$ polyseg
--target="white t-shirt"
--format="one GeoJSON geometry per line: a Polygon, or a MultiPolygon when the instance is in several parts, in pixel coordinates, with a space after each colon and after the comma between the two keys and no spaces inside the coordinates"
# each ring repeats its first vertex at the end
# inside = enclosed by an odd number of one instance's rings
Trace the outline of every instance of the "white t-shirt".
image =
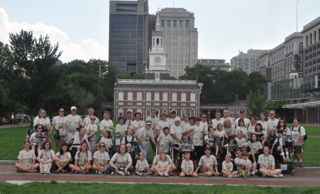
{"type": "Polygon", "coordinates": [[[208,155],[204,155],[200,158],[198,166],[204,167],[203,166],[209,167],[213,169],[214,168],[212,167],[217,165],[217,161],[215,156],[214,155],[206,156],[208,155]]]}
{"type": "Polygon", "coordinates": [[[34,128],[36,125],[40,125],[39,124],[47,128],[47,129],[51,126],[50,121],[51,120],[47,117],[43,118],[39,118],[39,116],[36,116],[34,119],[33,124],[34,128]]]}
{"type": "Polygon", "coordinates": [[[194,169],[194,165],[192,160],[188,160],[184,159],[181,164],[181,170],[182,172],[190,174],[193,173],[194,169]]]}
{"type": "Polygon", "coordinates": [[[115,130],[115,132],[120,134],[120,136],[124,136],[127,130],[127,126],[125,125],[117,124],[115,130]]]}
{"type": "Polygon", "coordinates": [[[151,129],[147,129],[144,127],[142,128],[140,128],[136,133],[137,137],[143,141],[143,144],[145,144],[149,142],[151,140],[149,139],[154,139],[154,137],[153,130],[151,129]]]}
{"type": "Polygon", "coordinates": [[[173,144],[174,142],[174,141],[170,134],[166,135],[163,133],[159,135],[158,140],[160,148],[161,149],[165,152],[168,153],[170,152],[170,144],[173,144]]]}
{"type": "Polygon", "coordinates": [[[138,159],[140,160],[137,160],[135,168],[137,172],[141,172],[145,171],[149,169],[149,165],[146,159],[142,160],[138,159]]]}
{"type": "Polygon", "coordinates": [[[229,162],[223,161],[222,166],[222,171],[225,172],[232,172],[234,167],[232,162],[229,162]]]}
{"type": "Polygon", "coordinates": [[[65,128],[66,126],[66,117],[62,116],[58,116],[60,115],[53,117],[52,122],[53,127],[57,130],[59,130],[61,128],[65,128]]]}
{"type": "Polygon", "coordinates": [[[301,137],[302,137],[306,135],[306,131],[304,127],[300,126],[296,127],[292,127],[291,130],[292,137],[293,141],[295,144],[296,145],[301,145],[305,142],[300,142],[301,137]]]}
{"type": "MultiPolygon", "coordinates": [[[[91,119],[89,115],[88,115],[84,118],[83,123],[83,125],[84,127],[90,124],[91,124],[91,119]]],[[[95,116],[94,115],[95,119],[95,124],[97,124],[98,126],[99,122],[99,118],[95,116]]]]}
{"type": "Polygon", "coordinates": [[[97,150],[94,154],[93,158],[95,163],[98,164],[105,164],[110,160],[110,156],[109,156],[108,152],[104,151],[105,152],[98,151],[97,150]]]}
{"type": "Polygon", "coordinates": [[[223,126],[224,122],[224,118],[218,118],[220,119],[214,118],[216,119],[212,119],[212,127],[216,129],[218,124],[222,124],[223,126]]]}
{"type": "Polygon", "coordinates": [[[194,146],[203,146],[204,141],[203,143],[205,133],[204,129],[199,125],[194,125],[189,127],[193,128],[192,139],[194,146]]]}
{"type": "Polygon", "coordinates": [[[31,150],[31,149],[27,151],[23,149],[24,150],[19,151],[18,157],[17,158],[19,161],[20,162],[23,164],[29,164],[29,165],[33,163],[33,160],[37,159],[36,158],[36,156],[33,150],[31,150]]]}
{"type": "Polygon", "coordinates": [[[75,156],[75,161],[77,161],[79,165],[84,165],[91,161],[92,161],[92,153],[90,151],[84,152],[82,152],[78,151],[75,156]]]}
{"type": "Polygon", "coordinates": [[[130,124],[137,130],[144,127],[145,126],[145,122],[142,120],[135,120],[130,124]]]}
{"type": "Polygon", "coordinates": [[[107,120],[104,119],[100,122],[99,127],[100,131],[112,131],[113,123],[113,121],[111,119],[107,120]]]}
{"type": "Polygon", "coordinates": [[[99,142],[105,144],[106,147],[109,151],[111,149],[113,145],[113,141],[112,138],[106,138],[103,136],[101,137],[99,142]]]}
{"type": "Polygon", "coordinates": [[[39,154],[38,159],[40,161],[53,161],[54,155],[55,155],[53,150],[41,150],[39,154]]]}
{"type": "MultiPolygon", "coordinates": [[[[177,126],[176,125],[172,125],[170,130],[170,134],[172,135],[176,135],[176,136],[180,141],[182,137],[182,135],[184,131],[183,127],[181,125],[177,126]]],[[[178,143],[177,141],[176,143],[178,143]]]]}
{"type": "Polygon", "coordinates": [[[271,130],[275,130],[276,129],[279,122],[279,119],[276,118],[272,119],[270,118],[267,123],[267,131],[271,130]]]}
{"type": "Polygon", "coordinates": [[[161,130],[162,132],[163,128],[168,127],[170,128],[170,122],[167,120],[159,120],[158,122],[158,126],[156,127],[160,128],[160,132],[161,130]]]}
{"type": "Polygon", "coordinates": [[[111,159],[110,161],[115,165],[119,167],[126,168],[127,166],[132,164],[132,159],[130,154],[128,153],[123,154],[123,155],[119,153],[115,153],[111,159]]]}
{"type": "Polygon", "coordinates": [[[63,161],[70,161],[71,159],[71,153],[69,152],[65,152],[65,153],[61,155],[59,151],[57,154],[56,152],[56,157],[63,161]]]}
{"type": "MultiPolygon", "coordinates": [[[[245,118],[243,120],[246,127],[249,127],[250,123],[251,123],[250,120],[251,119],[245,118]]],[[[237,118],[235,121],[235,125],[237,129],[238,125],[239,127],[238,123],[240,119],[241,118],[237,118]]]]}
{"type": "Polygon", "coordinates": [[[73,133],[75,132],[77,128],[79,128],[82,123],[82,119],[81,119],[80,115],[74,115],[70,114],[66,117],[67,133],[73,133]]]}

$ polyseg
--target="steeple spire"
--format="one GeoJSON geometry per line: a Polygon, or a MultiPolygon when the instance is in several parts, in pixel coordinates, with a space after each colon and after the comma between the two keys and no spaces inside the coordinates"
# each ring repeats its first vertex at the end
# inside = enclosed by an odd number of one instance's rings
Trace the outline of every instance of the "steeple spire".
{"type": "Polygon", "coordinates": [[[159,12],[156,14],[156,22],[155,31],[157,32],[161,31],[160,15],[159,12]]]}

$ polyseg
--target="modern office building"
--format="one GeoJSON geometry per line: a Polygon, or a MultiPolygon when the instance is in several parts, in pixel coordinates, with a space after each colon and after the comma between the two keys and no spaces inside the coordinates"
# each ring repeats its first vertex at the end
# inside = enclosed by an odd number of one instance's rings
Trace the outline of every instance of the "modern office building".
{"type": "Polygon", "coordinates": [[[148,0],[125,1],[115,0],[111,0],[110,3],[109,42],[109,59],[110,65],[114,66],[119,73],[143,73],[148,63],[149,56],[148,55],[150,35],[149,34],[150,30],[150,26],[148,8],[148,0]]]}
{"type": "Polygon", "coordinates": [[[187,66],[192,66],[197,63],[198,55],[198,35],[197,28],[195,28],[195,19],[194,14],[182,8],[165,8],[158,12],[160,23],[160,30],[163,36],[163,42],[165,51],[167,54],[166,61],[167,59],[167,66],[170,73],[173,77],[178,78],[183,75],[187,66]]]}
{"type": "Polygon", "coordinates": [[[320,67],[320,17],[318,17],[318,18],[305,25],[302,32],[303,36],[303,56],[304,64],[303,68],[304,84],[306,90],[310,92],[319,89],[320,67]]]}
{"type": "Polygon", "coordinates": [[[198,64],[199,64],[211,67],[212,70],[216,70],[229,71],[231,70],[231,67],[229,63],[225,63],[227,62],[223,59],[199,59],[197,63],[198,64]]]}
{"type": "Polygon", "coordinates": [[[262,55],[267,52],[267,50],[263,50],[251,49],[246,52],[248,53],[240,52],[239,53],[239,54],[231,59],[231,65],[232,69],[240,69],[248,74],[250,74],[253,72],[257,72],[258,70],[257,59],[262,55]]]}

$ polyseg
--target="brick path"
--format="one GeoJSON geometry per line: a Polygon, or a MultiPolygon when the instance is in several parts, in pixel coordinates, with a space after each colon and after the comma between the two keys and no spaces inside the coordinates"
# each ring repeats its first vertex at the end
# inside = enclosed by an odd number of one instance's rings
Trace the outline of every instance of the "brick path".
{"type": "Polygon", "coordinates": [[[21,181],[44,182],[48,182],[55,181],[59,182],[86,183],[114,183],[121,184],[119,183],[130,184],[176,184],[209,185],[254,185],[258,186],[289,187],[320,187],[320,168],[306,169],[298,169],[294,176],[290,176],[283,178],[259,178],[255,177],[251,178],[234,178],[230,179],[219,177],[212,177],[208,178],[204,177],[189,178],[171,177],[167,178],[157,177],[124,177],[114,176],[94,175],[90,175],[56,174],[50,175],[32,174],[28,174],[16,173],[13,165],[3,164],[0,167],[0,182],[13,181],[21,181]]]}

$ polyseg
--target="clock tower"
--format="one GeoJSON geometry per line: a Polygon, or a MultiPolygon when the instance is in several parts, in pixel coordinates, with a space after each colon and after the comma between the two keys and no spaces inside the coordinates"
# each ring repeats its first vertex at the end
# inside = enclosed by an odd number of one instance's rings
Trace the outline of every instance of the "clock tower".
{"type": "Polygon", "coordinates": [[[152,36],[152,46],[149,53],[149,72],[160,72],[167,73],[166,58],[166,54],[164,49],[164,45],[163,36],[161,30],[160,20],[159,17],[159,12],[156,17],[156,22],[155,31],[153,31],[152,36]]]}

